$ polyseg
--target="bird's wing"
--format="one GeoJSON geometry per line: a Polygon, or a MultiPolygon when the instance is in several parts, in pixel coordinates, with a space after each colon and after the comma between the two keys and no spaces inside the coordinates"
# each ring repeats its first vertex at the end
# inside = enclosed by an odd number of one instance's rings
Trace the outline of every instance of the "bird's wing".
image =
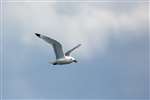
{"type": "Polygon", "coordinates": [[[80,44],[79,44],[73,48],[65,53],[66,56],[69,56],[71,52],[75,50],[76,49],[82,45],[80,44]]]}
{"type": "Polygon", "coordinates": [[[36,33],[35,34],[35,35],[42,39],[53,46],[54,51],[56,56],[56,59],[63,58],[64,56],[64,54],[62,46],[59,42],[55,40],[50,38],[51,37],[47,37],[47,36],[36,33]]]}

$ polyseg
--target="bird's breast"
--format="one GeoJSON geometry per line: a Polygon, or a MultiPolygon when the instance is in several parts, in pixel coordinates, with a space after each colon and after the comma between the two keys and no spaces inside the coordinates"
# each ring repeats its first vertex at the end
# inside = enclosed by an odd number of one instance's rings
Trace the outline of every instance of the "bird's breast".
{"type": "Polygon", "coordinates": [[[73,62],[69,59],[63,58],[60,59],[59,60],[58,58],[57,63],[64,64],[71,63],[73,62]]]}

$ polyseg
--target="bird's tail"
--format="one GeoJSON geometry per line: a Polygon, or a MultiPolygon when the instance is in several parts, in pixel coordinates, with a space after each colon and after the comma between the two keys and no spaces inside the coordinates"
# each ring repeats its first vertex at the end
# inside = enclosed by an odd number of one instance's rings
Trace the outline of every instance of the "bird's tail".
{"type": "Polygon", "coordinates": [[[47,63],[55,65],[57,64],[56,61],[50,61],[47,63]]]}

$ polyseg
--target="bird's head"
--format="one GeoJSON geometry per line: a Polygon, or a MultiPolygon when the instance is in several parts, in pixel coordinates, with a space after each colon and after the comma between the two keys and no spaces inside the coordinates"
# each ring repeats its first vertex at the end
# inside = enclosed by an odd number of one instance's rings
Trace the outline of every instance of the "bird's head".
{"type": "Polygon", "coordinates": [[[78,62],[75,58],[71,57],[70,58],[71,60],[76,63],[78,62]]]}
{"type": "Polygon", "coordinates": [[[72,62],[78,63],[77,62],[77,61],[74,57],[68,56],[65,57],[72,62]]]}

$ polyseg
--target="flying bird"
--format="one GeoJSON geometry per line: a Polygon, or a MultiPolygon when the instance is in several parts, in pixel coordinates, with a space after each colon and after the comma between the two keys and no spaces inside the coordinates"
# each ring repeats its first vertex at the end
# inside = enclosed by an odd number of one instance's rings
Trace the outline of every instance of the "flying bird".
{"type": "Polygon", "coordinates": [[[53,48],[55,53],[56,59],[53,63],[52,61],[51,64],[56,65],[60,65],[73,63],[73,62],[77,63],[77,61],[74,57],[70,56],[71,52],[75,50],[76,49],[82,45],[80,44],[79,44],[70,50],[65,53],[64,54],[63,49],[61,43],[60,43],[57,41],[51,38],[41,34],[35,33],[36,36],[42,39],[46,42],[52,45],[53,48]]]}

